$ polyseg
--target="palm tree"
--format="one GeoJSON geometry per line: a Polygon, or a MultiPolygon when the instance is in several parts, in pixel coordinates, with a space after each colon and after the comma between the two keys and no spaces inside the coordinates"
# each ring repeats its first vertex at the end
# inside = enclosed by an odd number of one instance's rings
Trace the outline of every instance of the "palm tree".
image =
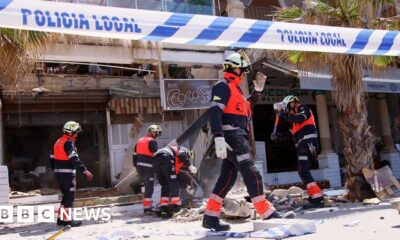
{"type": "Polygon", "coordinates": [[[32,59],[37,58],[43,51],[48,43],[54,39],[54,34],[52,34],[41,32],[18,30],[12,29],[0,28],[0,85],[2,88],[9,87],[18,85],[18,81],[22,79],[31,69],[32,65],[32,59]]]}
{"type": "MultiPolygon", "coordinates": [[[[342,116],[339,121],[344,144],[344,155],[347,161],[347,173],[346,186],[349,190],[348,199],[353,200],[361,200],[373,196],[373,192],[364,178],[361,169],[366,168],[373,169],[373,157],[375,150],[376,139],[373,134],[367,120],[366,95],[364,91],[362,80],[363,70],[381,68],[389,65],[396,61],[395,57],[362,56],[356,55],[318,53],[308,52],[279,52],[278,56],[282,59],[296,64],[300,70],[315,72],[327,67],[332,76],[333,98],[336,105],[342,116]]],[[[388,18],[396,15],[395,1],[359,0],[329,0],[314,2],[305,0],[303,8],[296,7],[279,9],[277,13],[277,21],[283,21],[343,27],[351,27],[375,29],[399,29],[399,23],[388,18]]]]}

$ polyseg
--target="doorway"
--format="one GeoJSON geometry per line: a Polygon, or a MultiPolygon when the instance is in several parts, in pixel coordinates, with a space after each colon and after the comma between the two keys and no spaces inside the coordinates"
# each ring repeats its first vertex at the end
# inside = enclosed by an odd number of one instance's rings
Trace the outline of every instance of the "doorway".
{"type": "MultiPolygon", "coordinates": [[[[275,117],[275,112],[272,104],[258,104],[253,108],[254,116],[253,120],[254,128],[255,141],[260,141],[265,142],[267,171],[269,173],[297,171],[297,156],[295,146],[291,137],[284,140],[271,140],[270,137],[274,127],[275,117]]],[[[291,127],[290,123],[284,121],[280,121],[277,130],[280,133],[289,131],[291,127]]],[[[313,112],[317,123],[316,109],[316,105],[308,105],[313,112]]],[[[312,164],[312,169],[318,169],[318,163],[317,161],[312,164]]]]}

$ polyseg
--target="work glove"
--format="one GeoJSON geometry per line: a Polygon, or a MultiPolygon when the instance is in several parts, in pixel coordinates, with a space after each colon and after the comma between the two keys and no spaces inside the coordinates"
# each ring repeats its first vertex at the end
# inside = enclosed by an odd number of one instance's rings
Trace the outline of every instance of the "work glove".
{"type": "Polygon", "coordinates": [[[191,164],[188,168],[190,173],[193,175],[195,175],[197,172],[198,171],[197,168],[192,165],[191,164]]]}
{"type": "Polygon", "coordinates": [[[275,141],[279,139],[279,137],[277,133],[271,133],[270,138],[271,140],[275,141]]]}
{"type": "Polygon", "coordinates": [[[277,102],[279,103],[275,103],[274,102],[273,107],[276,112],[282,112],[283,110],[283,103],[281,102],[277,102]]]}
{"type": "Polygon", "coordinates": [[[267,78],[267,76],[260,72],[257,72],[255,80],[253,80],[254,88],[254,90],[258,92],[262,92],[264,90],[264,86],[267,78]]]}
{"type": "Polygon", "coordinates": [[[232,149],[226,142],[224,137],[215,137],[214,140],[215,144],[216,156],[221,159],[223,159],[227,158],[227,149],[231,151],[232,151],[232,149]]]}
{"type": "Polygon", "coordinates": [[[271,140],[275,141],[279,140],[280,141],[284,141],[285,139],[285,135],[281,133],[271,133],[271,137],[270,135],[271,140]]]}
{"type": "Polygon", "coordinates": [[[90,171],[86,170],[82,173],[86,176],[86,177],[88,181],[92,181],[93,177],[93,175],[90,171]]]}

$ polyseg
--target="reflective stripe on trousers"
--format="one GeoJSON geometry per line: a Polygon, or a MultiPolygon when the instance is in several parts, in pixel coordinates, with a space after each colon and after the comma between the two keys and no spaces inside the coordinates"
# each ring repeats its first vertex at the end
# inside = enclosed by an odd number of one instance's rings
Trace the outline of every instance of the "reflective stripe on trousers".
{"type": "Polygon", "coordinates": [[[270,216],[276,210],[270,202],[265,199],[265,195],[260,195],[251,199],[254,206],[257,212],[260,216],[263,220],[264,219],[270,216]]]}
{"type": "Polygon", "coordinates": [[[146,208],[151,208],[152,203],[152,199],[150,198],[144,198],[142,199],[143,207],[143,208],[148,209],[146,208]]]}
{"type": "Polygon", "coordinates": [[[212,193],[211,193],[210,197],[208,201],[207,206],[205,210],[205,214],[209,216],[219,217],[221,211],[222,203],[223,199],[217,195],[212,193]]]}
{"type": "Polygon", "coordinates": [[[169,197],[161,197],[159,206],[167,206],[169,203],[169,197]]]}
{"type": "Polygon", "coordinates": [[[76,172],[76,170],[74,169],[54,169],[54,173],[71,173],[75,174],[76,172]]]}
{"type": "Polygon", "coordinates": [[[316,182],[312,182],[308,184],[307,185],[307,189],[309,196],[313,199],[318,198],[323,196],[323,194],[322,190],[321,190],[316,182]]]}
{"type": "Polygon", "coordinates": [[[138,162],[137,165],[138,166],[148,167],[153,168],[153,165],[148,163],[138,162]]]}

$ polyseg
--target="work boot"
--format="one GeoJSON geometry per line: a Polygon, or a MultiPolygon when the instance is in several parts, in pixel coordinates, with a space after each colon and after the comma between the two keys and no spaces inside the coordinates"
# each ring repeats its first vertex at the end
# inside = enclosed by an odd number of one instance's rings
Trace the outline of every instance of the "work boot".
{"type": "MultiPolygon", "coordinates": [[[[62,223],[60,224],[63,224],[58,226],[65,226],[70,225],[72,227],[77,227],[82,225],[82,221],[78,221],[73,220],[69,221],[61,221],[62,223]]],[[[57,226],[58,224],[58,219],[57,221],[57,226]]]]}
{"type": "Polygon", "coordinates": [[[155,212],[153,208],[152,207],[150,208],[145,208],[144,211],[144,215],[147,216],[154,216],[155,214],[155,212]]]}
{"type": "Polygon", "coordinates": [[[174,214],[179,212],[181,208],[181,206],[180,205],[176,205],[174,204],[170,206],[170,211],[173,217],[174,214]]]}
{"type": "Polygon", "coordinates": [[[303,205],[302,208],[305,209],[324,208],[323,207],[325,206],[324,199],[323,197],[318,197],[320,198],[312,199],[310,198],[308,199],[309,203],[303,205]]]}
{"type": "Polygon", "coordinates": [[[293,211],[289,211],[283,214],[279,213],[278,211],[274,211],[271,215],[264,219],[263,220],[275,219],[278,218],[291,219],[296,217],[296,215],[293,211]]]}
{"type": "Polygon", "coordinates": [[[157,216],[161,217],[163,219],[167,219],[172,217],[172,213],[169,208],[168,206],[161,206],[160,208],[159,206],[159,210],[155,213],[157,213],[157,216]]]}
{"type": "Polygon", "coordinates": [[[203,220],[202,227],[209,229],[213,229],[216,231],[226,231],[230,230],[230,225],[228,224],[221,224],[218,217],[211,216],[205,215],[204,214],[203,220]]]}

